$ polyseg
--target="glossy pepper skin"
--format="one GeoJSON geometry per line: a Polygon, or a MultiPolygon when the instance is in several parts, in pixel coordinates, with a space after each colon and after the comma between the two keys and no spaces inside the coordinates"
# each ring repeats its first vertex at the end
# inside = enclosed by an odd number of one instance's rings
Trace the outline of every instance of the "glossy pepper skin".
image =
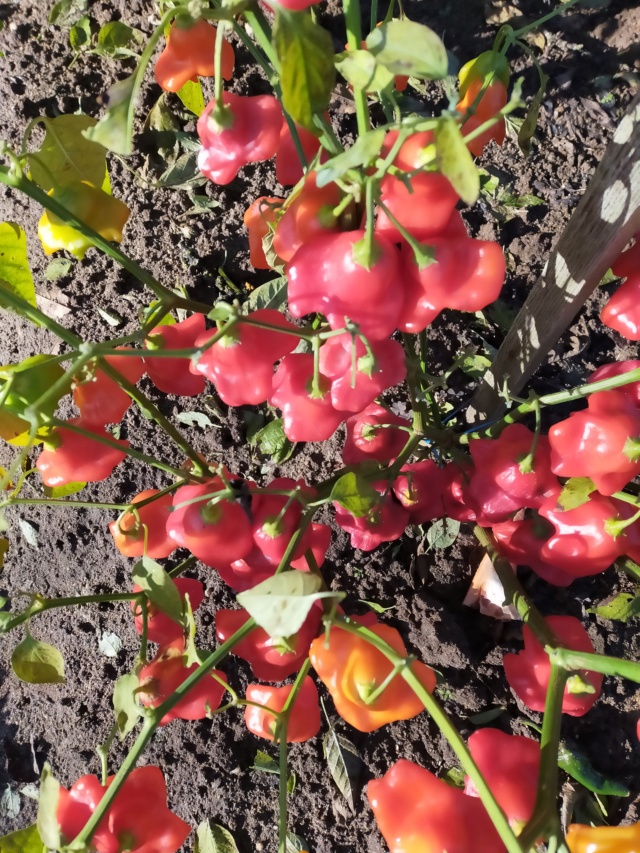
{"type": "MultiPolygon", "coordinates": [[[[60,486],[74,482],[97,482],[108,478],[118,464],[124,460],[126,453],[88,437],[71,431],[63,427],[55,427],[52,432],[52,438],[56,446],[51,448],[44,447],[35,463],[45,485],[52,487],[60,486]]],[[[84,424],[80,418],[72,418],[67,422],[89,430],[96,435],[115,440],[103,428],[92,424],[84,424]]],[[[117,444],[123,448],[129,448],[128,441],[118,439],[117,444]]]]}
{"type": "Polygon", "coordinates": [[[601,322],[628,339],[636,341],[640,340],[640,273],[626,279],[610,298],[602,310],[600,316],[601,322]]]}
{"type": "MultiPolygon", "coordinates": [[[[368,705],[365,700],[387,677],[393,670],[393,666],[384,655],[363,638],[348,632],[336,625],[332,625],[327,640],[324,634],[311,643],[309,655],[312,665],[332,696],[338,714],[352,726],[362,732],[371,732],[388,723],[415,717],[425,707],[400,674],[396,675],[378,697],[368,705]]],[[[402,656],[407,657],[406,648],[398,631],[390,626],[374,623],[369,629],[402,656]]],[[[411,666],[411,670],[430,693],[435,689],[436,677],[432,669],[416,660],[411,666]]]]}
{"type": "Polygon", "coordinates": [[[251,265],[257,269],[269,269],[270,265],[267,260],[263,247],[263,238],[269,233],[270,225],[276,222],[279,210],[284,202],[282,198],[262,196],[255,200],[246,210],[243,219],[244,224],[248,232],[250,261],[251,265]]]}
{"type": "MultiPolygon", "coordinates": [[[[110,423],[119,423],[131,404],[131,398],[119,386],[115,381],[95,365],[88,375],[74,378],[73,402],[79,410],[82,422],[104,426],[110,423]]],[[[104,361],[130,383],[135,385],[145,373],[142,357],[109,355],[104,357],[104,361]]]]}
{"type": "MultiPolygon", "coordinates": [[[[166,646],[177,640],[181,639],[183,635],[183,629],[181,625],[173,620],[165,613],[147,601],[147,637],[149,641],[157,643],[162,646],[166,646]]],[[[187,595],[192,611],[196,611],[204,599],[204,586],[196,579],[179,577],[174,581],[184,605],[184,600],[187,595]]],[[[141,609],[137,609],[136,601],[131,604],[134,615],[134,621],[137,632],[141,635],[143,628],[143,617],[141,609]]],[[[133,585],[133,592],[141,592],[140,587],[133,585]]]]}
{"type": "Polygon", "coordinates": [[[377,825],[387,844],[391,853],[491,853],[504,853],[505,848],[480,800],[446,783],[424,768],[405,759],[399,759],[382,778],[371,781],[367,787],[367,796],[372,808],[377,825]]]}
{"type": "MultiPolygon", "coordinates": [[[[175,692],[178,687],[194,672],[199,668],[197,663],[185,667],[183,654],[184,648],[182,637],[164,646],[160,647],[156,656],[151,662],[140,670],[139,679],[141,690],[138,694],[143,705],[152,708],[158,707],[175,692]]],[[[225,687],[219,679],[226,683],[226,675],[218,670],[213,670],[186,693],[171,710],[162,717],[159,725],[163,726],[175,719],[190,720],[198,720],[203,719],[220,705],[225,692],[225,687]]]]}
{"type": "Polygon", "coordinates": [[[388,485],[386,481],[381,481],[370,484],[381,494],[380,499],[367,515],[359,517],[354,516],[338,503],[334,503],[336,524],[350,534],[352,547],[368,552],[373,550],[383,543],[397,540],[401,537],[410,521],[409,512],[397,501],[392,493],[387,493],[388,485]]]}
{"type": "Polygon", "coordinates": [[[227,123],[220,125],[214,118],[215,100],[211,101],[198,119],[197,130],[202,146],[198,159],[198,166],[201,172],[215,183],[222,185],[230,183],[236,176],[239,170],[249,163],[271,159],[275,154],[278,146],[283,117],[279,101],[272,95],[240,96],[226,91],[223,95],[223,102],[230,112],[227,123]]]}
{"type": "MultiPolygon", "coordinates": [[[[164,91],[177,92],[189,81],[197,82],[198,76],[211,77],[215,75],[214,60],[216,28],[205,20],[202,19],[185,27],[181,26],[179,21],[173,23],[167,37],[167,42],[155,65],[154,72],[157,82],[164,91]]],[[[235,59],[233,47],[224,39],[222,46],[222,76],[226,81],[232,78],[235,59]]]]}
{"type": "MultiPolygon", "coordinates": [[[[121,242],[123,229],[129,217],[130,211],[125,203],[86,181],[78,181],[50,190],[48,194],[63,205],[79,220],[96,231],[106,240],[112,242],[121,242]]],[[[94,245],[92,241],[50,211],[45,211],[38,223],[38,234],[46,256],[63,249],[79,259],[83,258],[88,248],[94,245]]]]}
{"type": "Polygon", "coordinates": [[[640,408],[630,402],[626,393],[614,389],[595,393],[589,396],[587,409],[575,412],[549,430],[549,441],[551,449],[551,466],[555,474],[564,477],[589,477],[602,495],[609,496],[625,487],[640,471],[640,408]]]}
{"type": "Polygon", "coordinates": [[[407,464],[402,467],[400,474],[393,483],[393,491],[397,499],[410,514],[410,521],[414,524],[421,524],[445,515],[443,503],[443,493],[449,478],[449,473],[446,467],[440,467],[432,460],[423,460],[416,463],[407,464]]]}
{"type": "MultiPolygon", "coordinates": [[[[295,698],[288,720],[286,739],[288,743],[307,741],[319,732],[321,724],[319,700],[316,685],[310,677],[306,676],[295,698]]],[[[276,713],[282,711],[292,689],[292,684],[281,687],[272,687],[260,684],[248,684],[245,698],[251,702],[262,705],[276,713]]],[[[277,725],[275,715],[266,710],[249,705],[245,707],[245,722],[249,731],[257,736],[273,741],[275,738],[277,725]]]]}
{"type": "MultiPolygon", "coordinates": [[[[249,663],[255,677],[262,681],[279,682],[298,671],[308,655],[311,642],[321,630],[322,607],[316,602],[297,634],[287,638],[272,638],[262,629],[258,627],[253,629],[250,634],[234,646],[232,653],[245,660],[249,663]]],[[[217,609],[215,616],[217,638],[221,644],[229,639],[249,618],[247,611],[217,609]]]]}
{"type": "MultiPolygon", "coordinates": [[[[175,853],[184,843],[191,831],[191,827],[168,809],[166,785],[162,772],[158,766],[148,766],[133,768],[92,836],[91,847],[99,853],[120,853],[124,839],[129,853],[175,853]]],[[[106,786],[101,785],[96,776],[86,775],[76,781],[69,791],[60,787],[56,813],[63,841],[70,843],[84,827],[115,777],[109,777],[106,786]]]]}
{"type": "MultiPolygon", "coordinates": [[[[279,144],[276,153],[275,169],[276,179],[282,186],[292,186],[302,179],[304,173],[300,160],[288,123],[284,121],[281,128],[279,144]]],[[[311,131],[296,124],[296,128],[301,147],[307,163],[311,163],[322,145],[319,140],[311,131]]]]}
{"type": "MultiPolygon", "coordinates": [[[[528,626],[523,626],[524,650],[516,654],[508,654],[504,656],[503,663],[507,680],[511,688],[526,707],[536,711],[543,711],[551,668],[548,656],[544,649],[528,626]]],[[[563,647],[579,652],[596,653],[593,645],[586,631],[578,619],[570,616],[550,616],[545,620],[563,647]]],[[[603,674],[580,669],[579,674],[593,686],[594,693],[570,693],[569,686],[565,687],[562,712],[576,717],[585,715],[597,700],[600,694],[603,678],[603,674]]]]}
{"type": "MultiPolygon", "coordinates": [[[[466,135],[491,118],[506,105],[508,98],[507,90],[510,76],[509,67],[505,57],[494,50],[483,53],[463,66],[458,75],[460,100],[456,108],[463,116],[473,104],[486,83],[486,88],[475,108],[474,113],[462,124],[461,133],[466,135]]],[[[468,143],[468,148],[474,156],[479,156],[488,142],[493,138],[499,146],[505,141],[505,121],[501,119],[485,132],[468,143]]]]}
{"type": "MultiPolygon", "coordinates": [[[[139,557],[145,554],[154,559],[166,558],[176,549],[176,543],[171,540],[166,531],[166,524],[169,518],[172,499],[170,493],[156,499],[137,510],[137,516],[131,511],[127,511],[118,519],[109,523],[109,529],[119,552],[127,557],[139,557]]],[[[156,489],[145,490],[134,497],[130,503],[135,504],[153,497],[160,492],[156,489]]]]}
{"type": "MultiPolygon", "coordinates": [[[[155,357],[151,354],[144,357],[145,366],[150,379],[157,388],[165,393],[183,396],[196,396],[204,391],[206,384],[204,376],[190,371],[190,361],[188,357],[155,357]]],[[[194,314],[183,321],[170,325],[163,325],[153,328],[145,341],[145,345],[152,353],[154,349],[188,349],[195,346],[197,341],[205,331],[204,315],[194,314]]]]}
{"type": "Polygon", "coordinates": [[[388,463],[398,455],[406,443],[408,433],[404,430],[410,425],[407,420],[394,414],[384,407],[374,403],[372,403],[359,413],[351,416],[345,422],[347,435],[342,452],[342,458],[345,465],[353,465],[366,460],[376,460],[388,463]]]}
{"type": "Polygon", "coordinates": [[[566,838],[567,845],[571,853],[636,853],[640,848],[640,822],[626,826],[599,826],[595,827],[578,824],[573,824],[568,827],[566,838]]]}
{"type": "Polygon", "coordinates": [[[374,260],[368,269],[357,261],[357,246],[365,237],[365,230],[321,234],[301,246],[287,266],[289,309],[294,316],[301,317],[314,312],[325,314],[332,329],[345,328],[345,317],[358,324],[362,333],[371,340],[380,340],[389,337],[395,329],[403,298],[402,280],[399,275],[399,254],[395,245],[382,236],[374,239],[374,260]]]}
{"type": "Polygon", "coordinates": [[[287,262],[292,259],[300,247],[308,242],[315,236],[324,232],[334,232],[338,230],[338,220],[332,211],[340,201],[340,190],[334,182],[320,188],[316,186],[316,172],[312,171],[306,175],[304,183],[287,198],[284,209],[275,229],[272,247],[278,257],[287,262]]]}
{"type": "MultiPolygon", "coordinates": [[[[531,738],[507,734],[495,728],[484,728],[473,732],[468,741],[469,751],[497,801],[514,827],[520,827],[528,821],[533,814],[537,792],[541,756],[539,743],[531,738]]],[[[472,796],[478,796],[475,786],[468,776],[465,779],[465,794],[472,796]]]]}

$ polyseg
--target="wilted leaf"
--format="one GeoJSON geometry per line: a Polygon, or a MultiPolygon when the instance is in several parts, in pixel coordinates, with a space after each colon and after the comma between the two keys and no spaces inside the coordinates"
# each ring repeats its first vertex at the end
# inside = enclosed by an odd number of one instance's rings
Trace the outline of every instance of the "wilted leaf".
{"type": "Polygon", "coordinates": [[[501,621],[519,620],[520,617],[516,607],[505,602],[505,591],[491,559],[487,553],[482,559],[475,573],[470,587],[463,601],[464,606],[477,607],[481,613],[501,621]]]}
{"type": "Polygon", "coordinates": [[[254,762],[250,769],[253,769],[261,772],[270,773],[278,776],[280,773],[279,763],[277,761],[262,750],[258,750],[255,757],[254,762]]]}
{"type": "Polygon", "coordinates": [[[59,796],[60,784],[53,775],[49,764],[45,762],[40,779],[40,789],[38,805],[37,827],[40,838],[48,850],[57,850],[61,847],[60,828],[57,816],[57,811],[59,796]]]}
{"type": "Polygon", "coordinates": [[[252,435],[248,440],[250,445],[257,445],[261,453],[270,458],[275,462],[280,464],[290,458],[294,451],[296,445],[285,436],[283,419],[279,418],[268,423],[252,435]]]}
{"type": "Polygon", "coordinates": [[[0,537],[0,570],[3,568],[5,555],[9,547],[9,542],[5,537],[0,537]]]}
{"type": "Polygon", "coordinates": [[[104,656],[113,658],[117,657],[123,646],[121,639],[114,633],[112,632],[104,631],[98,643],[99,650],[104,656]]]}
{"type": "Polygon", "coordinates": [[[484,726],[498,718],[503,714],[504,714],[506,709],[503,707],[494,707],[470,716],[467,718],[473,725],[480,726],[484,726]]]}
{"type": "Polygon", "coordinates": [[[25,682],[34,684],[47,683],[64,683],[64,660],[58,649],[47,643],[34,639],[27,630],[25,638],[15,649],[11,658],[11,664],[16,675],[25,682]]]}
{"type": "Polygon", "coordinates": [[[81,17],[87,10],[89,6],[89,0],[60,0],[53,5],[49,15],[49,23],[64,27],[69,27],[81,17]]]}
{"type": "Polygon", "coordinates": [[[283,107],[295,121],[311,131],[315,130],[313,119],[315,114],[322,114],[327,109],[335,81],[333,38],[306,13],[295,13],[278,9],[273,29],[273,41],[280,63],[280,81],[283,107]]]}
{"type": "Polygon", "coordinates": [[[136,698],[136,691],[139,686],[139,679],[137,673],[129,673],[119,677],[116,681],[113,694],[113,705],[120,738],[122,740],[132,731],[142,713],[136,698]]]}
{"type": "Polygon", "coordinates": [[[540,107],[545,93],[547,84],[550,78],[546,74],[542,73],[539,87],[528,108],[527,112],[518,132],[518,144],[524,155],[527,156],[531,153],[531,141],[535,133],[537,125],[540,107]]]}
{"type": "Polygon", "coordinates": [[[203,429],[209,427],[218,428],[218,425],[214,424],[205,413],[193,411],[189,411],[187,412],[181,412],[176,415],[176,420],[188,426],[197,426],[203,429]]]}
{"type": "Polygon", "coordinates": [[[0,223],[0,306],[13,310],[20,314],[19,309],[13,308],[11,304],[3,301],[3,291],[7,291],[12,294],[19,297],[30,305],[36,308],[36,297],[33,279],[28,260],[26,234],[18,224],[10,222],[0,223]]]}
{"type": "Polygon", "coordinates": [[[148,557],[143,556],[135,565],[132,572],[132,579],[148,596],[151,602],[174,621],[183,625],[182,608],[182,600],[178,589],[171,578],[160,564],[148,557]]]}
{"type": "Polygon", "coordinates": [[[66,275],[71,269],[73,265],[72,261],[66,258],[54,258],[47,266],[44,273],[44,276],[47,281],[54,281],[66,275]]]}
{"type": "Polygon", "coordinates": [[[238,853],[238,849],[231,833],[225,828],[210,821],[205,821],[199,825],[196,831],[196,838],[194,846],[194,853],[238,853]]]}
{"type": "Polygon", "coordinates": [[[309,849],[309,844],[301,837],[291,832],[287,832],[286,837],[285,853],[308,853],[309,849]]]}
{"type": "Polygon", "coordinates": [[[323,739],[323,752],[333,780],[352,810],[355,811],[355,807],[352,780],[359,768],[360,763],[360,757],[356,748],[347,738],[337,733],[333,725],[329,722],[329,729],[323,739]]]}
{"type": "Polygon", "coordinates": [[[315,601],[323,598],[340,596],[334,592],[318,592],[323,582],[317,575],[296,571],[287,571],[267,579],[251,589],[238,594],[236,598],[238,602],[272,638],[288,637],[294,635],[299,631],[315,601]]]}
{"type": "Polygon", "coordinates": [[[7,785],[4,791],[0,797],[0,815],[12,820],[16,818],[20,812],[21,807],[19,794],[11,789],[10,785],[7,785]]]}
{"type": "Polygon", "coordinates": [[[329,499],[335,501],[355,517],[364,517],[369,513],[380,499],[380,495],[369,483],[354,472],[349,472],[339,478],[334,485],[329,499]]]}
{"type": "Polygon", "coordinates": [[[157,182],[158,186],[169,187],[175,189],[188,189],[205,183],[206,179],[201,173],[198,167],[198,155],[196,151],[189,151],[179,157],[174,164],[161,175],[157,182]]]}
{"type": "Polygon", "coordinates": [[[38,550],[38,529],[30,522],[19,517],[18,522],[21,533],[28,545],[33,549],[38,550]]]}
{"type": "Polygon", "coordinates": [[[382,614],[395,608],[397,605],[384,606],[376,602],[367,600],[359,599],[360,602],[366,605],[373,611],[379,614],[382,614]]]}

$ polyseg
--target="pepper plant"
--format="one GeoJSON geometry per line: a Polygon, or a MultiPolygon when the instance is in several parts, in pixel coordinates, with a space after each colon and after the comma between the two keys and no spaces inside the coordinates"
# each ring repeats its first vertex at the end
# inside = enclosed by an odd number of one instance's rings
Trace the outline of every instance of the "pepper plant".
{"type": "MultiPolygon", "coordinates": [[[[288,826],[287,744],[316,737],[322,726],[317,686],[324,685],[340,718],[364,733],[428,711],[465,770],[464,789],[453,787],[427,769],[402,758],[368,786],[367,798],[390,851],[526,852],[544,841],[552,851],[632,850],[639,829],[571,825],[564,837],[557,803],[562,713],[581,716],[597,701],[604,676],[640,681],[640,663],[596,653],[582,624],[571,616],[544,617],[529,600],[512,567],[525,564],[551,585],[566,586],[621,561],[634,578],[640,576],[640,502],[630,482],[640,473],[640,361],[605,365],[579,388],[510,402],[508,414],[490,424],[469,425],[445,412],[429,367],[429,327],[443,311],[478,312],[497,300],[507,274],[503,251],[495,242],[470,238],[458,204],[476,202],[481,184],[474,156],[505,140],[505,118],[522,107],[520,80],[511,86],[508,56],[532,27],[499,29],[493,47],[464,64],[456,77],[442,41],[429,27],[408,20],[392,0],[384,11],[374,1],[365,33],[358,0],[343,0],[347,47],[337,55],[309,0],[165,2],[132,76],[114,85],[100,121],[79,114],[37,119],[26,128],[21,151],[2,146],[1,182],[44,208],[37,233],[45,253],[105,253],[135,277],[153,298],[134,334],[88,342],[38,309],[26,258],[26,235],[15,222],[1,225],[0,303],[61,340],[62,355],[36,355],[0,369],[0,434],[17,452],[3,479],[2,509],[31,503],[59,508],[101,507],[116,549],[133,560],[130,589],[58,599],[33,592],[21,610],[18,590],[0,616],[2,634],[25,633],[11,655],[15,676],[34,684],[63,680],[64,663],[57,649],[31,635],[38,615],[55,608],[106,602],[128,606],[141,640],[136,666],[113,685],[115,719],[109,741],[100,747],[102,779],[88,774],[64,787],[47,765],[42,776],[38,824],[0,839],[0,849],[175,853],[192,829],[169,809],[162,769],[137,765],[158,727],[243,710],[249,732],[279,744],[278,853],[309,848],[288,826]],[[465,742],[435,696],[437,660],[417,661],[399,631],[374,615],[357,616],[351,589],[330,589],[322,572],[333,531],[317,514],[327,506],[354,546],[365,553],[404,536],[406,529],[448,518],[466,526],[492,560],[505,594],[524,622],[525,650],[504,657],[505,677],[523,705],[544,713],[538,740],[483,728],[465,742]],[[157,83],[198,114],[198,168],[214,184],[229,184],[247,164],[273,160],[283,196],[248,199],[245,217],[252,265],[276,275],[242,299],[200,301],[159,281],[118,248],[130,211],[111,192],[106,156],[132,154],[136,100],[152,60],[157,83]],[[225,406],[268,406],[268,430],[283,459],[298,445],[326,441],[346,424],[342,461],[325,481],[311,483],[283,476],[261,483],[204,458],[158,403],[163,394],[198,398],[211,387],[225,406]],[[126,505],[94,502],[87,484],[116,477],[126,456],[155,469],[165,485],[133,494],[126,505]],[[234,44],[240,40],[264,72],[274,93],[249,96],[233,92],[234,44]],[[113,434],[132,404],[158,426],[158,455],[147,454],[113,434]],[[331,121],[331,95],[338,74],[352,87],[356,127],[354,144],[345,145],[331,121]],[[238,609],[218,609],[188,572],[199,560],[237,593],[238,609]],[[207,652],[197,647],[193,612],[200,607],[214,611],[219,646],[207,652]],[[441,82],[447,106],[435,117],[402,93],[441,82]],[[241,697],[223,668],[229,654],[247,660],[257,680],[241,697]],[[544,431],[550,406],[584,401],[588,404],[544,431]],[[120,767],[111,769],[109,749],[116,735],[131,743],[120,767]],[[392,387],[408,401],[409,417],[390,411],[384,401],[392,387]],[[161,457],[163,443],[173,442],[185,460],[178,468],[161,457]],[[214,77],[215,97],[205,106],[200,77],[214,77]],[[64,419],[57,412],[70,393],[78,415],[64,419]],[[41,498],[24,497],[26,482],[43,489],[41,498]],[[32,133],[39,124],[46,134],[35,151],[32,133]],[[155,390],[147,395],[137,384],[145,374],[155,390]]],[[[603,321],[633,338],[638,243],[618,260],[613,272],[626,279],[603,314],[603,321]]],[[[519,140],[526,148],[534,128],[539,95],[529,109],[519,140]]],[[[200,853],[217,850],[204,823],[196,833],[200,853]]]]}

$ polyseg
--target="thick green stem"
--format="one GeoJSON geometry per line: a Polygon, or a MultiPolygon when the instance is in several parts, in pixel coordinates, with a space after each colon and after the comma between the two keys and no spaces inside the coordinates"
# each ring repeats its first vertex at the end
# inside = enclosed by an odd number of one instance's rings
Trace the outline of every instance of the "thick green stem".
{"type": "Polygon", "coordinates": [[[46,611],[58,608],[96,603],[108,603],[135,600],[139,593],[111,593],[107,594],[101,594],[50,599],[43,599],[37,596],[28,608],[3,625],[0,633],[6,633],[18,626],[28,621],[33,617],[46,611]]]}
{"type": "Polygon", "coordinates": [[[552,663],[569,670],[585,669],[602,673],[606,675],[625,678],[640,684],[640,663],[628,660],[592,653],[577,652],[563,647],[546,648],[552,663]]]}
{"type": "MultiPolygon", "coordinates": [[[[361,49],[362,36],[361,21],[361,12],[359,0],[344,0],[343,6],[347,33],[347,41],[348,49],[355,51],[361,49]]],[[[354,86],[354,94],[358,132],[359,137],[364,136],[371,128],[366,92],[360,87],[354,86]]]]}

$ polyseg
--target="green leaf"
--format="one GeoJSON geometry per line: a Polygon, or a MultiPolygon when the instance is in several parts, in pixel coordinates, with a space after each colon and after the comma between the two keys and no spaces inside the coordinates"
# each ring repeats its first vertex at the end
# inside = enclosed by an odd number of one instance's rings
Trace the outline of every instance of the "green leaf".
{"type": "Polygon", "coordinates": [[[354,744],[345,737],[337,733],[333,725],[329,721],[329,728],[323,739],[323,752],[333,779],[336,785],[348,804],[352,812],[355,812],[354,794],[352,782],[360,768],[360,757],[354,744]]]}
{"type": "Polygon", "coordinates": [[[185,107],[196,116],[200,116],[205,107],[205,101],[201,83],[189,80],[180,88],[176,94],[185,107]]]}
{"type": "Polygon", "coordinates": [[[286,436],[284,432],[284,425],[282,417],[268,423],[250,437],[247,438],[250,445],[257,445],[261,453],[269,457],[275,462],[280,464],[290,458],[295,449],[295,443],[291,442],[286,436]]]}
{"type": "Polygon", "coordinates": [[[64,258],[54,258],[47,266],[44,273],[45,280],[50,281],[54,281],[64,276],[72,269],[73,263],[70,259],[64,258]]]}
{"type": "Polygon", "coordinates": [[[89,0],[61,0],[54,4],[49,15],[49,23],[64,27],[69,27],[83,15],[87,10],[89,6],[89,0]]]}
{"type": "Polygon", "coordinates": [[[505,207],[522,208],[534,207],[541,205],[547,205],[547,202],[543,199],[532,194],[528,194],[518,195],[510,193],[501,194],[499,198],[499,203],[505,207]]]}
{"type": "Polygon", "coordinates": [[[60,829],[57,817],[57,809],[59,797],[60,784],[52,774],[50,765],[45,761],[41,775],[38,805],[37,824],[38,833],[43,843],[48,850],[58,850],[61,845],[60,829]]]}
{"type": "Polygon", "coordinates": [[[442,116],[438,123],[435,136],[436,150],[436,162],[443,175],[448,178],[450,182],[460,197],[466,204],[471,205],[475,203],[480,193],[480,176],[472,156],[463,139],[458,123],[451,116],[442,116]]]}
{"type": "Polygon", "coordinates": [[[640,615],[640,597],[637,592],[633,594],[622,592],[605,604],[593,608],[589,608],[587,612],[609,620],[626,622],[640,615]]]}
{"type": "Polygon", "coordinates": [[[238,849],[233,837],[229,831],[223,827],[210,821],[204,821],[198,827],[196,831],[196,838],[194,846],[194,853],[238,853],[238,849]]]}
{"type": "Polygon", "coordinates": [[[314,22],[308,13],[291,12],[278,7],[273,30],[273,41],[280,63],[280,79],[283,107],[295,121],[312,132],[316,129],[313,120],[314,114],[322,114],[328,107],[335,80],[333,39],[327,31],[314,22]]]}
{"type": "Polygon", "coordinates": [[[458,367],[466,374],[475,379],[481,378],[491,366],[491,361],[484,355],[477,353],[476,348],[472,347],[466,352],[462,354],[460,358],[456,360],[458,367]]]}
{"type": "Polygon", "coordinates": [[[28,545],[35,550],[38,550],[38,529],[30,522],[25,519],[19,518],[18,523],[22,536],[28,545]]]}
{"type": "Polygon", "coordinates": [[[41,119],[46,132],[43,141],[36,153],[37,157],[29,157],[30,177],[43,189],[47,192],[52,189],[55,181],[56,186],[62,186],[81,181],[87,181],[97,187],[101,187],[104,180],[106,168],[106,150],[102,145],[88,140],[83,134],[96,125],[96,119],[79,113],[41,119]]]}
{"type": "Polygon", "coordinates": [[[114,57],[130,56],[134,53],[132,49],[135,45],[143,40],[144,36],[140,31],[133,28],[121,21],[111,21],[101,27],[98,36],[98,51],[106,55],[114,57]]]}
{"type": "Polygon", "coordinates": [[[54,487],[44,486],[43,491],[46,497],[51,498],[55,498],[57,499],[69,496],[78,492],[85,488],[86,483],[78,482],[72,482],[61,486],[54,487]]]}
{"type": "Polygon", "coordinates": [[[291,832],[287,832],[286,836],[285,853],[308,853],[309,849],[309,845],[305,839],[291,832]]]}
{"type": "Polygon", "coordinates": [[[4,836],[0,837],[0,853],[44,853],[45,849],[44,845],[39,835],[37,826],[34,824],[24,829],[16,831],[4,836]]]}
{"type": "Polygon", "coordinates": [[[161,175],[157,182],[157,185],[176,189],[189,189],[195,186],[204,184],[207,180],[201,173],[198,166],[198,153],[195,151],[189,151],[178,158],[174,164],[161,175]]]}
{"type": "Polygon", "coordinates": [[[584,477],[582,478],[571,478],[565,484],[558,498],[558,503],[564,511],[566,511],[577,508],[587,502],[590,494],[596,491],[596,486],[590,478],[584,477]]]}
{"type": "Polygon", "coordinates": [[[189,667],[195,664],[200,665],[201,661],[198,651],[195,645],[196,627],[189,595],[185,594],[184,598],[183,615],[185,626],[183,631],[184,647],[184,651],[183,655],[185,666],[189,667]]]}
{"type": "Polygon", "coordinates": [[[318,592],[323,582],[317,575],[296,571],[287,571],[267,579],[251,589],[238,594],[236,598],[238,602],[272,638],[291,637],[299,631],[315,601],[325,598],[341,597],[339,593],[331,592],[318,592]]]}
{"type": "Polygon", "coordinates": [[[373,54],[365,50],[349,50],[339,55],[336,60],[336,67],[340,74],[353,86],[368,92],[378,92],[388,87],[394,80],[394,74],[383,65],[379,64],[373,54]]]}
{"type": "Polygon", "coordinates": [[[535,133],[537,125],[540,107],[545,94],[547,84],[550,78],[541,71],[541,78],[539,87],[528,108],[527,112],[518,132],[517,140],[519,146],[525,157],[529,156],[531,152],[531,141],[535,133]]]}
{"type": "Polygon", "coordinates": [[[150,601],[174,621],[181,625],[185,624],[182,613],[182,600],[178,589],[171,578],[160,564],[151,558],[144,556],[135,564],[132,573],[132,579],[147,595],[150,601]]]}
{"type": "Polygon", "coordinates": [[[566,772],[574,779],[589,790],[597,794],[624,797],[629,796],[629,790],[623,785],[615,781],[607,779],[604,775],[594,769],[588,757],[574,745],[570,745],[565,741],[561,741],[558,750],[558,766],[566,772]]]}
{"type": "Polygon", "coordinates": [[[2,222],[0,226],[0,305],[11,310],[16,310],[9,304],[3,302],[2,294],[3,290],[19,297],[30,305],[36,308],[36,297],[34,283],[29,264],[27,253],[26,233],[18,224],[11,222],[2,222]]]}
{"type": "Polygon", "coordinates": [[[382,147],[386,133],[383,128],[369,131],[364,136],[359,136],[354,145],[342,153],[332,158],[318,169],[315,182],[318,187],[323,187],[341,177],[350,170],[371,164],[377,157],[382,147]]]}
{"type": "Polygon", "coordinates": [[[254,760],[254,764],[249,768],[258,771],[278,775],[280,774],[279,764],[277,761],[262,750],[258,750],[254,760]]]}
{"type": "Polygon", "coordinates": [[[146,123],[150,129],[163,133],[171,134],[175,145],[175,137],[174,133],[179,129],[179,124],[177,119],[173,112],[167,103],[165,93],[163,93],[158,99],[148,115],[146,123]]]}
{"type": "Polygon", "coordinates": [[[194,411],[190,411],[188,412],[181,412],[176,415],[176,420],[188,426],[197,426],[204,430],[208,427],[218,428],[220,426],[213,423],[205,413],[194,411]]]}
{"type": "Polygon", "coordinates": [[[86,49],[90,48],[92,37],[92,19],[85,15],[80,18],[70,29],[69,34],[69,38],[72,49],[76,54],[81,52],[86,49]]]}
{"type": "Polygon", "coordinates": [[[465,787],[465,772],[463,768],[458,766],[454,766],[446,771],[441,778],[449,785],[452,787],[463,788],[465,787]]]}
{"type": "MultiPolygon", "coordinates": [[[[53,357],[43,354],[39,354],[28,358],[17,364],[0,367],[0,378],[9,381],[11,385],[11,389],[4,401],[4,407],[9,411],[18,415],[24,414],[25,410],[40,398],[59,379],[64,375],[64,370],[61,366],[53,357]]],[[[58,405],[58,399],[52,401],[41,411],[48,416],[53,414],[58,405]]],[[[67,387],[61,390],[60,397],[67,393],[71,385],[71,377],[67,387]]]]}
{"type": "Polygon", "coordinates": [[[113,704],[120,740],[123,740],[131,732],[142,715],[142,711],[137,701],[136,692],[139,686],[138,673],[133,672],[120,676],[116,681],[113,694],[113,704]]]}
{"type": "Polygon", "coordinates": [[[117,634],[108,631],[104,631],[98,643],[99,650],[105,657],[116,658],[122,649],[123,645],[122,641],[117,634]]]}
{"type": "Polygon", "coordinates": [[[430,549],[443,549],[451,546],[455,541],[458,535],[460,527],[460,522],[449,518],[436,520],[427,531],[427,541],[430,549]]]}
{"type": "Polygon", "coordinates": [[[286,276],[281,276],[255,288],[249,295],[246,305],[253,311],[265,308],[270,308],[278,310],[282,309],[286,305],[287,295],[287,280],[286,276]]]}
{"type": "Polygon", "coordinates": [[[497,706],[485,710],[476,714],[472,715],[467,718],[470,722],[477,726],[484,726],[501,716],[507,710],[503,707],[497,706]]]}
{"type": "Polygon", "coordinates": [[[382,614],[386,612],[396,608],[397,606],[396,604],[388,606],[384,606],[374,601],[359,599],[359,601],[367,606],[373,611],[379,614],[382,614]]]}
{"type": "Polygon", "coordinates": [[[354,472],[349,472],[338,479],[333,488],[329,499],[336,502],[355,517],[365,517],[381,499],[379,493],[370,485],[368,481],[360,477],[354,472]]]}
{"type": "Polygon", "coordinates": [[[23,681],[34,684],[49,683],[64,683],[64,660],[58,649],[47,643],[34,639],[27,630],[25,638],[15,649],[11,658],[12,667],[16,675],[23,681]]]}
{"type": "Polygon", "coordinates": [[[96,125],[85,130],[83,134],[87,139],[103,146],[112,152],[123,155],[130,155],[133,151],[132,139],[133,131],[133,106],[132,102],[136,85],[136,72],[129,77],[112,85],[106,93],[107,109],[96,125]]]}
{"type": "Polygon", "coordinates": [[[366,48],[375,56],[376,60],[395,75],[413,76],[422,79],[442,79],[447,75],[448,63],[446,48],[435,32],[426,26],[407,20],[394,19],[375,28],[366,39],[366,48]]]}
{"type": "Polygon", "coordinates": [[[6,817],[10,820],[14,820],[19,815],[21,807],[21,803],[19,794],[11,789],[10,785],[7,785],[0,799],[0,817],[6,817]]]}

